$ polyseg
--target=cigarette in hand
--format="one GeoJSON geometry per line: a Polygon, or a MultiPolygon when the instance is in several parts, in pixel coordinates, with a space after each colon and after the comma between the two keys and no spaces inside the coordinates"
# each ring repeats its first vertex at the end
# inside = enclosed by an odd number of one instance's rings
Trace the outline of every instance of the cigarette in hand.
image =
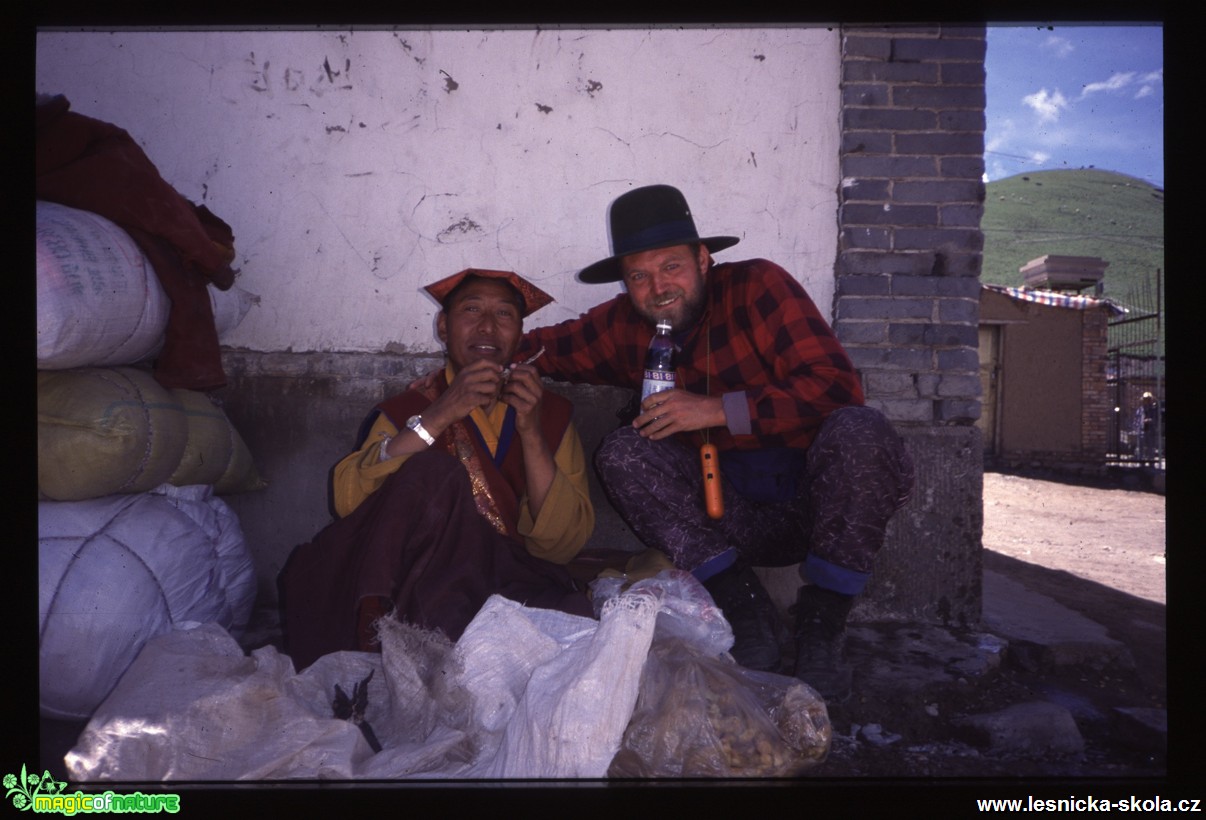
{"type": "Polygon", "coordinates": [[[501,379],[498,386],[498,393],[495,395],[500,395],[507,384],[514,370],[517,366],[530,364],[537,360],[545,351],[543,345],[535,354],[521,362],[513,363],[504,369],[501,374],[501,379]]]}
{"type": "Polygon", "coordinates": [[[503,378],[504,382],[509,378],[516,366],[533,364],[545,351],[543,345],[535,354],[521,362],[511,364],[503,371],[503,378]]]}

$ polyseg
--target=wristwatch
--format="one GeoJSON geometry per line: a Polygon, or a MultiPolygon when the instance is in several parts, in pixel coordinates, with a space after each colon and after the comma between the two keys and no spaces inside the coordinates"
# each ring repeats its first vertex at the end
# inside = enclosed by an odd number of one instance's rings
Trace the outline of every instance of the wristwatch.
{"type": "Polygon", "coordinates": [[[422,426],[422,419],[420,415],[412,415],[405,423],[405,427],[414,432],[429,446],[434,445],[436,439],[422,426]]]}

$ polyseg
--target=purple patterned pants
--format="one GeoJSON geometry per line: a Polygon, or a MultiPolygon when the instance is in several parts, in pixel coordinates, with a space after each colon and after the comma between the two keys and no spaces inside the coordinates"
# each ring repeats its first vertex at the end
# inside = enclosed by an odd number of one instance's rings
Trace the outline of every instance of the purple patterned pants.
{"type": "Polygon", "coordinates": [[[605,437],[595,456],[596,469],[614,507],[644,544],[664,551],[680,569],[692,570],[733,547],[742,561],[755,566],[784,566],[802,561],[810,554],[838,567],[869,574],[875,555],[883,543],[887,521],[907,501],[913,485],[913,463],[898,435],[880,412],[868,407],[846,407],[833,412],[822,425],[809,451],[792,501],[758,504],[738,494],[728,479],[724,479],[725,514],[721,520],[710,519],[705,512],[699,452],[672,438],[659,441],[646,440],[631,426],[624,426],[605,437]]]}

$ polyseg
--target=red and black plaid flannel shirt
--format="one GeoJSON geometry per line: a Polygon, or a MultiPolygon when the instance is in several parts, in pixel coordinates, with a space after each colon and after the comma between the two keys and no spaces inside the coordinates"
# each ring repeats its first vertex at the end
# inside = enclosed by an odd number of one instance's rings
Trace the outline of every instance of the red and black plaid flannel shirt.
{"type": "MultiPolygon", "coordinates": [[[[839,407],[863,404],[862,388],[852,363],[804,288],[781,267],[764,259],[715,264],[707,275],[708,303],[702,322],[678,339],[681,346],[676,371],[679,387],[697,393],[718,396],[743,390],[750,417],[750,435],[733,435],[723,427],[711,430],[711,439],[720,449],[783,446],[807,449],[825,416],[839,407]],[[710,382],[705,379],[709,350],[702,330],[706,327],[710,333],[710,382]]],[[[654,330],[633,309],[627,294],[622,293],[575,319],[527,332],[521,347],[521,356],[544,346],[547,352],[534,363],[543,375],[560,380],[641,388],[645,355],[654,330]]],[[[698,432],[689,437],[697,443],[703,440],[698,432]]]]}

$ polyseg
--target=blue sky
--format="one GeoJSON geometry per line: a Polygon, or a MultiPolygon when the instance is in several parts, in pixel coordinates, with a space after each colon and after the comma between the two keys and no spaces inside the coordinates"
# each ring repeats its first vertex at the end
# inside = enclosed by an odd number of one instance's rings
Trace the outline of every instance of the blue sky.
{"type": "Polygon", "coordinates": [[[1158,26],[1105,26],[1080,24],[1071,25],[989,26],[987,38],[987,96],[986,169],[989,182],[1029,171],[1088,167],[1124,173],[1164,187],[1163,130],[1164,108],[1163,77],[1163,29],[1158,26]]]}

